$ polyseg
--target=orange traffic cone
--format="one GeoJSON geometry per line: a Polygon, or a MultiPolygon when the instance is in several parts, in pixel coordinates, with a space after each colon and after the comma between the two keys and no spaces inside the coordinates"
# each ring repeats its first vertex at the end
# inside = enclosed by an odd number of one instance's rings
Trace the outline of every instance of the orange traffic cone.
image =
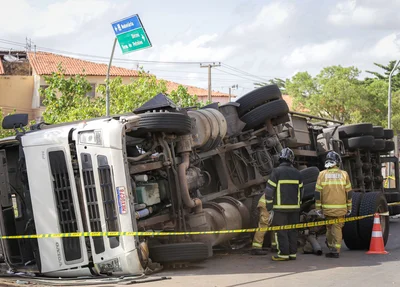
{"type": "Polygon", "coordinates": [[[374,217],[374,221],[371,238],[370,244],[370,248],[368,252],[365,253],[368,254],[388,254],[388,253],[384,248],[384,243],[383,239],[381,226],[380,222],[380,218],[378,213],[375,213],[374,217]]]}

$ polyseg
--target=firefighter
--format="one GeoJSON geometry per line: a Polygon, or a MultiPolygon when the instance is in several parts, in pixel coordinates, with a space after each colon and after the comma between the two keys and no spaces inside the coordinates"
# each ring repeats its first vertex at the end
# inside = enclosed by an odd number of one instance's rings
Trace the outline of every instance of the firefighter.
{"type": "MultiPolygon", "coordinates": [[[[297,169],[293,167],[294,159],[294,154],[292,150],[288,148],[284,148],[280,153],[279,159],[280,165],[273,170],[267,183],[266,192],[266,196],[267,210],[272,210],[272,214],[269,215],[274,217],[274,224],[278,226],[292,224],[298,224],[300,215],[299,213],[302,195],[303,195],[303,184],[300,172],[297,169]]],[[[277,261],[295,260],[297,252],[297,240],[298,234],[296,229],[290,230],[280,230],[276,232],[277,251],[278,249],[277,256],[272,256],[272,260],[277,261]]]]}
{"type": "MultiPolygon", "coordinates": [[[[273,215],[270,216],[270,214],[267,209],[266,204],[265,194],[263,194],[259,200],[258,203],[257,208],[259,211],[259,220],[258,227],[261,228],[266,228],[270,225],[272,221],[273,215]]],[[[268,252],[262,249],[264,241],[265,233],[267,232],[263,231],[257,231],[254,236],[252,246],[251,254],[254,255],[266,255],[268,252]]],[[[271,248],[272,246],[272,250],[276,244],[272,238],[271,248]]],[[[274,236],[274,233],[270,234],[274,236]]]]}
{"type": "MultiPolygon", "coordinates": [[[[317,179],[315,197],[317,211],[321,218],[332,219],[340,219],[350,215],[352,207],[352,189],[350,179],[348,173],[345,171],[340,169],[341,159],[340,155],[333,151],[329,151],[326,157],[325,166],[326,170],[321,171],[317,179]]],[[[342,229],[345,223],[338,223],[327,226],[326,237],[326,242],[330,252],[326,254],[326,257],[331,258],[339,258],[342,239],[342,229]]]]}

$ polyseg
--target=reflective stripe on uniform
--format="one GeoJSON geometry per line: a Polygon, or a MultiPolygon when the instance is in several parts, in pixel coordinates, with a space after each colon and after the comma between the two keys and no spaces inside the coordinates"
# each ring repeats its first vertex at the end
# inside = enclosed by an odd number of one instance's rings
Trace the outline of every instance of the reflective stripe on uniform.
{"type": "Polygon", "coordinates": [[[315,203],[315,207],[321,207],[321,203],[315,203]]]}
{"type": "Polygon", "coordinates": [[[273,200],[266,200],[267,205],[269,203],[273,203],[273,200]]]}
{"type": "Polygon", "coordinates": [[[277,184],[272,181],[273,180],[268,180],[268,182],[271,186],[276,187],[277,187],[277,184]]]}
{"type": "Polygon", "coordinates": [[[338,209],[343,208],[347,208],[347,204],[323,204],[322,206],[323,208],[338,209]]]}
{"type": "Polygon", "coordinates": [[[349,184],[344,187],[346,188],[351,188],[351,184],[349,184]]]}
{"type": "Polygon", "coordinates": [[[299,186],[299,188],[303,187],[303,183],[300,183],[299,186]]]}
{"type": "Polygon", "coordinates": [[[259,201],[259,202],[266,203],[267,203],[267,199],[266,201],[265,197],[261,197],[259,201]]]}
{"type": "Polygon", "coordinates": [[[282,255],[278,254],[277,256],[280,258],[287,259],[290,257],[287,255],[282,255]]]}
{"type": "Polygon", "coordinates": [[[352,206],[352,203],[347,203],[347,207],[352,206]]]}
{"type": "Polygon", "coordinates": [[[262,248],[262,244],[254,242],[252,243],[252,247],[258,248],[262,248]]]}
{"type": "Polygon", "coordinates": [[[300,208],[300,205],[298,204],[296,205],[274,205],[273,208],[276,209],[289,209],[296,208],[300,208]]]}
{"type": "MultiPolygon", "coordinates": [[[[281,184],[299,184],[299,180],[278,180],[277,193],[277,200],[276,198],[277,205],[275,206],[283,206],[285,205],[281,205],[281,197],[280,188],[281,184]]],[[[300,193],[298,190],[298,199],[299,197],[299,193],[300,193]]]]}
{"type": "Polygon", "coordinates": [[[323,187],[317,184],[316,185],[316,189],[321,190],[323,189],[323,187]]]}
{"type": "Polygon", "coordinates": [[[331,185],[345,185],[345,182],[343,181],[325,181],[327,182],[322,182],[321,184],[322,186],[331,185]]]}
{"type": "Polygon", "coordinates": [[[294,258],[298,257],[295,255],[297,254],[290,254],[289,257],[294,258]]]}

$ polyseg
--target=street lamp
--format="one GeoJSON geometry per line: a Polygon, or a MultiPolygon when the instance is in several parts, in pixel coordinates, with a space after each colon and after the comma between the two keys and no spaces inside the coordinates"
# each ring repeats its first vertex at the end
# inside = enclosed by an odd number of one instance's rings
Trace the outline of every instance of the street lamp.
{"type": "Polygon", "coordinates": [[[391,105],[392,100],[391,91],[391,82],[392,76],[400,62],[400,60],[397,60],[397,61],[394,66],[394,67],[391,72],[389,76],[389,80],[388,95],[388,129],[391,129],[391,112],[392,114],[391,105]]]}

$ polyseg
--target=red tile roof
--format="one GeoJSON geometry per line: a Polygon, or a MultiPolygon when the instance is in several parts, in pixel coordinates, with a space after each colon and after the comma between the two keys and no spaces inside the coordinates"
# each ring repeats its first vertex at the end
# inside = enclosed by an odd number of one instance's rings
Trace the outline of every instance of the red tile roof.
{"type": "MultiPolygon", "coordinates": [[[[192,95],[196,95],[199,97],[203,97],[208,96],[208,90],[206,89],[196,87],[187,85],[185,85],[169,81],[166,81],[167,87],[167,93],[169,93],[173,90],[176,90],[180,84],[188,89],[188,93],[192,95]]],[[[215,91],[212,91],[211,95],[213,96],[211,97],[229,97],[229,94],[219,92],[215,91]]],[[[235,95],[232,95],[232,99],[234,96],[235,95]]]]}
{"type": "MultiPolygon", "coordinates": [[[[49,75],[53,73],[58,71],[58,66],[61,62],[62,67],[65,71],[65,75],[73,75],[82,74],[92,76],[105,76],[107,72],[107,65],[65,56],[51,53],[43,52],[28,52],[29,61],[34,71],[39,75],[49,75]]],[[[112,66],[110,70],[110,76],[133,77],[138,76],[138,71],[114,66],[112,66]]]]}
{"type": "Polygon", "coordinates": [[[1,59],[0,60],[0,75],[4,74],[5,73],[1,59]]]}

